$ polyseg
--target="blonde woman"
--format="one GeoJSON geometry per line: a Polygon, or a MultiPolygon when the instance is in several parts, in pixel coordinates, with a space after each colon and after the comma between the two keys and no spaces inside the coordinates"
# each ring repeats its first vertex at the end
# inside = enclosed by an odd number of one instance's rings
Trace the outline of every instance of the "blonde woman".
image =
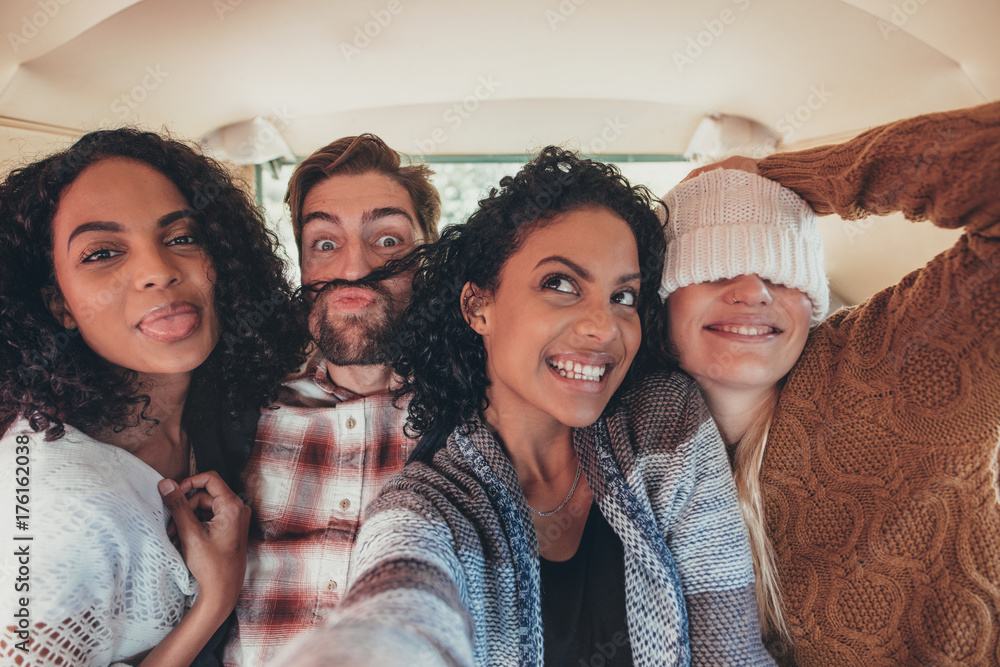
{"type": "Polygon", "coordinates": [[[669,211],[667,256],[662,286],[669,342],[681,365],[699,384],[730,451],[744,515],[751,532],[762,621],[773,654],[783,663],[805,665],[1000,663],[1000,506],[996,483],[1000,410],[1000,192],[1000,103],[970,109],[924,116],[876,128],[844,144],[772,156],[755,163],[742,157],[697,171],[664,198],[669,211]],[[821,322],[828,298],[818,229],[806,202],[819,214],[836,213],[847,219],[902,211],[909,219],[967,231],[952,249],[857,307],[844,309],[821,322]]]}

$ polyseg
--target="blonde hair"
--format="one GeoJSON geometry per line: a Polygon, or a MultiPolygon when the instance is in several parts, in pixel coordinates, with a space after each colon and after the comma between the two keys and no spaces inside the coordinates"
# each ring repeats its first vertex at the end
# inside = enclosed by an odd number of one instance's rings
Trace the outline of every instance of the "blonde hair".
{"type": "Polygon", "coordinates": [[[736,446],[733,464],[733,471],[741,512],[749,533],[755,579],[755,591],[762,634],[764,638],[774,638],[787,639],[789,635],[782,608],[782,599],[773,548],[767,533],[763,507],[763,497],[760,475],[764,451],[777,403],[778,387],[760,409],[746,432],[736,446]]]}

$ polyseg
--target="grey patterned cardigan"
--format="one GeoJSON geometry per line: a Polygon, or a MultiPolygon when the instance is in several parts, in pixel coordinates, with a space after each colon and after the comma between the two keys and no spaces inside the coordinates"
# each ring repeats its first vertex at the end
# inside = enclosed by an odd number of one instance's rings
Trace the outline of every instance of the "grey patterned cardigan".
{"type": "MultiPolygon", "coordinates": [[[[481,427],[468,437],[454,432],[430,465],[415,462],[388,483],[370,507],[355,550],[347,596],[327,623],[284,651],[277,662],[287,665],[542,665],[543,657],[538,551],[535,532],[513,467],[487,429],[481,427]]],[[[628,626],[635,664],[655,666],[695,664],[730,665],[774,664],[760,642],[748,538],[738,510],[735,489],[722,441],[692,380],[680,374],[651,374],[595,425],[574,431],[574,444],[600,509],[624,545],[628,626]]]]}

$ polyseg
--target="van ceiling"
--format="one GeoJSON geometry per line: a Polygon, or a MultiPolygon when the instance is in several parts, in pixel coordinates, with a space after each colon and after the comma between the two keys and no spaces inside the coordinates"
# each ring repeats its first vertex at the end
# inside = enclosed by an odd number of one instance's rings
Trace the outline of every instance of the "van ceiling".
{"type": "MultiPolygon", "coordinates": [[[[702,117],[713,111],[750,117],[776,130],[785,150],[845,139],[871,126],[922,113],[974,105],[1000,98],[1000,1],[980,0],[746,0],[609,2],[605,0],[516,0],[481,4],[454,0],[368,0],[364,2],[229,0],[9,0],[0,5],[0,21],[7,43],[0,51],[0,128],[7,140],[0,154],[3,170],[97,127],[138,124],[194,140],[223,125],[260,116],[269,117],[300,156],[337,137],[372,130],[397,149],[412,154],[520,154],[554,142],[583,147],[604,134],[608,154],[680,154],[702,117]]],[[[954,240],[954,232],[915,231],[897,220],[852,231],[840,221],[827,223],[831,279],[850,303],[893,281],[954,240]]]]}

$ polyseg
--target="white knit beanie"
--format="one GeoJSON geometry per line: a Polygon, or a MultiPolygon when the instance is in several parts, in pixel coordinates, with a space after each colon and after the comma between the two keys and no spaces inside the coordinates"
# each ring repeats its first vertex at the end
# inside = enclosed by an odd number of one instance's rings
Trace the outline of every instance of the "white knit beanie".
{"type": "Polygon", "coordinates": [[[812,326],[823,320],[829,307],[829,289],[825,270],[822,240],[815,215],[809,205],[792,191],[769,179],[742,170],[714,169],[676,186],[663,198],[670,215],[665,228],[667,247],[660,296],[665,299],[674,291],[684,286],[753,274],[774,283],[801,290],[812,300],[812,326]]]}

